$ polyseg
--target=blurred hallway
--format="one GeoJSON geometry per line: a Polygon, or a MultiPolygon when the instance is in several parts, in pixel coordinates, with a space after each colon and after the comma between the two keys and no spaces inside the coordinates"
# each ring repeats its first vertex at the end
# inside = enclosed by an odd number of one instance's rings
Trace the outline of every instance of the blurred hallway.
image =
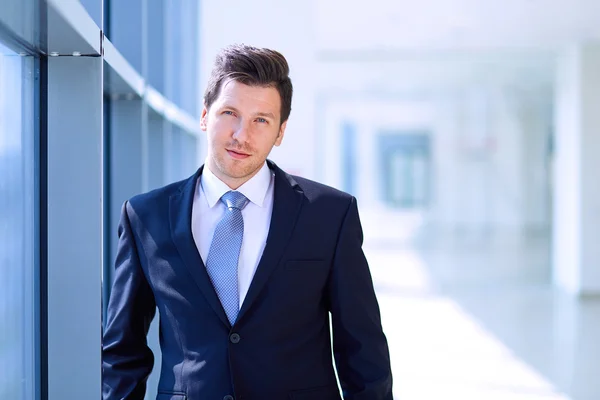
{"type": "Polygon", "coordinates": [[[525,242],[508,244],[490,239],[469,243],[466,239],[450,241],[431,240],[420,245],[404,246],[366,242],[365,251],[369,259],[382,311],[383,322],[390,344],[397,399],[418,400],[450,399],[473,400],[595,400],[600,398],[600,386],[594,371],[600,370],[600,348],[594,343],[600,335],[600,302],[592,300],[579,301],[560,293],[550,285],[548,275],[548,247],[543,239],[533,238],[525,242]]]}
{"type": "MultiPolygon", "coordinates": [[[[286,171],[346,191],[358,199],[366,246],[392,353],[396,395],[398,400],[600,400],[600,277],[600,191],[596,184],[600,161],[600,0],[540,0],[495,2],[476,0],[275,1],[235,2],[233,9],[216,0],[0,0],[0,282],[0,400],[96,399],[101,389],[101,334],[117,250],[119,216],[124,200],[190,176],[207,158],[206,136],[200,128],[204,92],[217,51],[236,42],[279,50],[288,59],[294,88],[293,105],[283,144],[268,157],[286,171]]],[[[147,338],[156,358],[145,400],[156,400],[161,361],[157,317],[147,338]]]]}

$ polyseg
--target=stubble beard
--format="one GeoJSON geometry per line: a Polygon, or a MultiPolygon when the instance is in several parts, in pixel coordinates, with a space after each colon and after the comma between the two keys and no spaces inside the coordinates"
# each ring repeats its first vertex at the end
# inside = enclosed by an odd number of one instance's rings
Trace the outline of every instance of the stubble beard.
{"type": "Polygon", "coordinates": [[[251,156],[243,160],[237,160],[231,159],[226,153],[212,156],[213,163],[223,178],[235,179],[236,180],[241,180],[252,175],[262,166],[262,163],[259,164],[255,158],[255,156],[251,156]]]}

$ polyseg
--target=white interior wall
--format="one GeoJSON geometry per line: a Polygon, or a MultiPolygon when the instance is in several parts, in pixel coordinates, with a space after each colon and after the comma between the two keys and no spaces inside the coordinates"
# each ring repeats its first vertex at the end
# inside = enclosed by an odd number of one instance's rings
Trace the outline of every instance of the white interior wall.
{"type": "Polygon", "coordinates": [[[416,224],[427,226],[431,233],[459,233],[477,236],[492,234],[498,236],[519,238],[522,233],[542,227],[547,230],[549,225],[547,213],[543,211],[548,205],[545,201],[549,183],[543,161],[546,136],[544,120],[547,116],[541,108],[529,107],[515,100],[509,91],[499,89],[469,90],[433,96],[428,100],[379,99],[357,95],[350,100],[335,96],[325,101],[322,110],[326,116],[322,131],[327,156],[323,165],[323,182],[339,188],[343,182],[340,140],[342,123],[349,122],[356,126],[359,153],[358,163],[357,193],[363,212],[372,218],[368,224],[379,227],[374,235],[384,238],[403,238],[407,233],[398,231],[389,221],[397,217],[406,223],[406,215],[413,215],[416,224]],[[389,209],[381,202],[375,142],[375,134],[383,129],[402,130],[424,129],[431,130],[433,195],[431,207],[425,210],[414,210],[410,213],[398,213],[389,209]],[[530,209],[538,210],[537,216],[529,216],[530,209]],[[535,174],[539,180],[533,183],[530,177],[535,174]]]}
{"type": "Polygon", "coordinates": [[[600,191],[597,183],[598,159],[597,155],[600,151],[600,114],[597,110],[600,99],[600,81],[597,72],[600,68],[600,45],[574,45],[564,51],[559,64],[556,82],[556,155],[554,170],[554,193],[555,204],[553,215],[554,222],[553,241],[553,259],[554,281],[560,287],[573,294],[600,294],[600,270],[597,266],[600,258],[600,248],[597,244],[600,222],[600,191]]]}

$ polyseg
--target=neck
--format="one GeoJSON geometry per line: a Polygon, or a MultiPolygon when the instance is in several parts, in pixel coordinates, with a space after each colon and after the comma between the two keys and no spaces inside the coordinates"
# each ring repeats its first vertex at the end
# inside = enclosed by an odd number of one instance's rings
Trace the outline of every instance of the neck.
{"type": "Polygon", "coordinates": [[[248,181],[258,174],[262,167],[262,165],[250,174],[239,178],[229,176],[221,172],[221,171],[214,163],[210,158],[206,163],[206,168],[209,168],[212,173],[220,180],[224,183],[232,190],[236,190],[248,181]]]}

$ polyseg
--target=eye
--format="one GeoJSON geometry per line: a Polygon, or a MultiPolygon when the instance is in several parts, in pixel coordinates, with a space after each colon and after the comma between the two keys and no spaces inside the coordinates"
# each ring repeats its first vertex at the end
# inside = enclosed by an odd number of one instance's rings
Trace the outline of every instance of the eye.
{"type": "Polygon", "coordinates": [[[224,111],[223,114],[225,115],[229,115],[233,116],[235,115],[233,111],[224,111]]]}
{"type": "Polygon", "coordinates": [[[268,121],[264,118],[257,118],[257,121],[261,123],[267,123],[268,121]]]}

